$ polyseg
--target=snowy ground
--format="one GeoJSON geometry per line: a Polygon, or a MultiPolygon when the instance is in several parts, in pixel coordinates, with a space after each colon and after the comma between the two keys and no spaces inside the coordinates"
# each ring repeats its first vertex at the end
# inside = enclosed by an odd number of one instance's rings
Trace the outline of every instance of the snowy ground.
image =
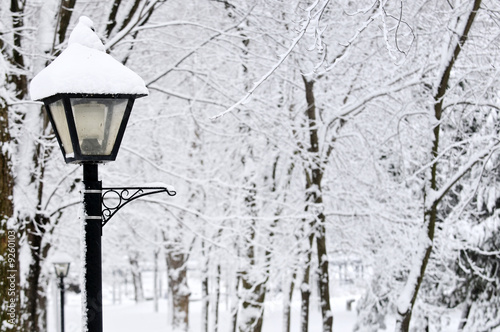
{"type": "MultiPolygon", "coordinates": [[[[131,299],[123,299],[121,304],[113,304],[109,299],[105,300],[103,311],[104,331],[109,332],[135,332],[139,331],[158,332],[166,332],[170,330],[167,324],[167,299],[161,299],[159,303],[159,311],[154,313],[154,305],[152,300],[147,301],[137,304],[131,299]]],[[[332,298],[332,303],[334,315],[334,331],[352,331],[355,321],[355,308],[351,311],[346,311],[346,300],[354,297],[345,296],[332,298]]],[[[66,297],[65,332],[81,332],[81,304],[79,295],[68,292],[66,297]]],[[[281,331],[282,309],[282,300],[278,299],[266,301],[265,318],[263,332],[276,332],[281,331]]],[[[190,303],[190,331],[196,332],[201,330],[200,320],[201,316],[201,301],[195,300],[190,303]]],[[[220,326],[219,331],[223,332],[230,331],[230,323],[229,304],[221,297],[220,316],[220,326]]],[[[320,331],[321,316],[318,308],[311,307],[310,331],[320,331]]],[[[58,331],[54,322],[59,321],[56,312],[59,308],[51,301],[48,319],[49,331],[58,331]]],[[[294,301],[292,307],[292,331],[299,331],[299,301],[294,301]]]]}
{"type": "MultiPolygon", "coordinates": [[[[105,304],[103,309],[104,331],[109,332],[135,332],[140,331],[157,332],[164,332],[169,331],[167,323],[167,299],[161,299],[158,313],[154,312],[153,300],[137,304],[130,300],[124,301],[120,304],[105,304]]],[[[65,331],[70,332],[81,332],[81,311],[80,296],[73,293],[68,293],[65,314],[66,318],[65,331]]],[[[335,331],[351,331],[355,321],[355,312],[345,310],[345,298],[332,298],[335,318],[335,331]]],[[[281,300],[267,302],[263,330],[267,332],[276,332],[281,330],[281,300]]],[[[190,331],[200,331],[201,301],[193,301],[190,306],[190,331]]],[[[221,303],[221,325],[219,331],[229,331],[230,316],[226,305],[221,303]]],[[[320,313],[316,310],[312,310],[311,314],[310,331],[320,331],[320,313]]],[[[296,302],[293,307],[292,331],[299,331],[298,311],[300,303],[296,302]]],[[[54,324],[55,313],[50,309],[49,316],[49,331],[56,331],[54,324]]]]}
{"type": "MultiPolygon", "coordinates": [[[[128,282],[128,286],[122,287],[119,297],[115,291],[115,305],[112,298],[113,290],[109,285],[104,285],[104,305],[103,309],[104,331],[109,332],[135,332],[139,331],[156,332],[167,332],[171,331],[167,320],[168,300],[164,298],[160,299],[158,312],[154,312],[154,304],[151,299],[138,304],[134,303],[132,286],[128,282]]],[[[335,283],[336,294],[331,298],[332,307],[334,315],[334,332],[352,332],[356,319],[355,301],[351,310],[347,310],[346,301],[353,299],[358,300],[362,290],[352,285],[340,285],[335,283]]],[[[267,294],[263,332],[278,332],[282,330],[282,311],[283,303],[280,295],[267,294]]],[[[81,302],[80,295],[67,291],[65,313],[66,322],[65,327],[65,332],[81,332],[81,302]]],[[[189,284],[192,292],[189,316],[190,332],[196,332],[201,331],[201,297],[196,285],[201,284],[197,281],[189,284]]],[[[59,331],[59,303],[57,299],[58,289],[52,284],[49,299],[48,322],[49,331],[59,331]]],[[[230,300],[222,295],[220,301],[220,321],[219,332],[225,332],[231,331],[230,300]]],[[[321,319],[320,308],[313,294],[310,313],[309,331],[314,332],[321,331],[321,319]]],[[[300,295],[297,291],[292,304],[292,314],[291,331],[299,332],[300,323],[299,319],[300,295]]],[[[458,326],[459,311],[452,317],[443,317],[443,326],[438,330],[444,332],[455,332],[458,326]]],[[[394,331],[394,319],[388,316],[386,331],[394,331]]],[[[151,289],[146,286],[151,284],[146,274],[145,291],[146,297],[151,297],[151,289]]]]}

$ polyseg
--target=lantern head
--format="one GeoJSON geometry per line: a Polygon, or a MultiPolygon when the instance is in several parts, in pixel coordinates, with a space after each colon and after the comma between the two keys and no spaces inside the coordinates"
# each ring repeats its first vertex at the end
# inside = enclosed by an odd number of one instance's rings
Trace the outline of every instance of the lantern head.
{"type": "Polygon", "coordinates": [[[30,86],[31,99],[43,101],[48,116],[64,157],[66,163],[100,163],[115,160],[120,146],[135,99],[147,95],[148,91],[143,80],[135,73],[104,52],[104,47],[92,28],[92,21],[86,17],[82,17],[70,36],[68,47],[48,66],[32,79],[30,86]]]}

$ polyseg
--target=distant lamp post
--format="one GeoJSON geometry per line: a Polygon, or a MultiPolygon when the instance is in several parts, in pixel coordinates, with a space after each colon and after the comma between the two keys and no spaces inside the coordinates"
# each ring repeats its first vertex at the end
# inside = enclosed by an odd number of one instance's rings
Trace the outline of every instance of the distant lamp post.
{"type": "Polygon", "coordinates": [[[118,152],[135,99],[148,95],[148,91],[143,80],[135,73],[104,52],[104,46],[93,30],[93,23],[88,17],[80,17],[79,22],[74,29],[68,41],[68,47],[53,62],[34,77],[30,85],[30,93],[33,100],[42,100],[66,163],[83,164],[83,180],[85,187],[83,200],[85,212],[83,245],[85,255],[82,259],[84,266],[83,275],[86,298],[82,299],[86,308],[83,314],[87,317],[84,321],[89,332],[102,332],[102,275],[101,242],[102,228],[119,209],[131,201],[143,196],[166,191],[171,197],[176,194],[172,187],[167,186],[120,188],[104,188],[98,178],[98,164],[115,160],[118,152]],[[103,202],[106,195],[115,198],[111,204],[103,202]]]}
{"type": "Polygon", "coordinates": [[[54,259],[53,258],[53,263],[56,275],[59,281],[60,297],[60,310],[61,332],[64,332],[65,328],[64,319],[64,313],[65,301],[64,297],[65,292],[64,279],[68,275],[70,264],[70,257],[63,255],[61,255],[54,259]]]}

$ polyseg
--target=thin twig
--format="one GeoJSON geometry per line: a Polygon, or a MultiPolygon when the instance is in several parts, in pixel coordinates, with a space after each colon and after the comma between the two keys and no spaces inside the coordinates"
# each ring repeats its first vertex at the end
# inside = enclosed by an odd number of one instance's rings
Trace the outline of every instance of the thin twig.
{"type": "MultiPolygon", "coordinates": [[[[307,18],[301,29],[298,36],[293,40],[291,45],[286,52],[282,55],[278,61],[260,80],[256,82],[252,88],[245,94],[246,95],[229,108],[222,112],[210,118],[211,120],[215,120],[233,111],[241,105],[243,105],[248,102],[250,98],[259,87],[275,72],[288,57],[301,39],[304,35],[313,17],[312,12],[317,6],[320,0],[317,0],[314,4],[307,9],[307,18]]],[[[324,5],[319,10],[319,12],[322,12],[328,3],[330,1],[325,1],[324,5]]]]}

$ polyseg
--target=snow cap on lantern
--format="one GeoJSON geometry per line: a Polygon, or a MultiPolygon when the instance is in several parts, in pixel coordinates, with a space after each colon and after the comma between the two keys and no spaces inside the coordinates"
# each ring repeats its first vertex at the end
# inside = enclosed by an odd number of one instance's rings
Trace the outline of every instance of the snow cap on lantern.
{"type": "Polygon", "coordinates": [[[82,16],[69,37],[68,47],[48,66],[32,79],[30,86],[30,95],[33,100],[41,100],[61,93],[98,94],[131,94],[143,96],[149,93],[141,77],[104,52],[104,47],[101,41],[93,29],[93,23],[88,17],[82,16]]]}

